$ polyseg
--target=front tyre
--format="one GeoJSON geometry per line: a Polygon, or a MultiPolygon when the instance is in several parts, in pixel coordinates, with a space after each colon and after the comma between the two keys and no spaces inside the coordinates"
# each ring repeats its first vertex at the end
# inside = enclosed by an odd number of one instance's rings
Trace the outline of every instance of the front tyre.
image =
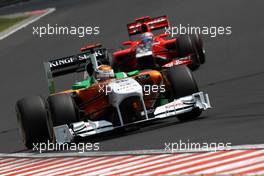
{"type": "Polygon", "coordinates": [[[49,133],[53,142],[55,143],[55,136],[54,132],[53,127],[62,125],[66,125],[65,124],[69,126],[72,123],[78,122],[79,120],[79,111],[76,104],[72,97],[68,94],[55,94],[57,95],[53,95],[48,98],[49,114],[48,121],[47,119],[49,133]]]}
{"type": "Polygon", "coordinates": [[[44,143],[51,139],[50,138],[47,125],[47,112],[44,99],[42,97],[38,96],[33,96],[31,97],[24,98],[16,102],[16,110],[17,118],[24,145],[29,149],[32,149],[34,143],[44,143]]]}
{"type": "MultiPolygon", "coordinates": [[[[196,82],[194,78],[192,73],[189,68],[183,65],[179,65],[181,66],[175,66],[168,69],[167,73],[167,77],[171,85],[173,99],[177,99],[186,96],[194,94],[192,93],[197,93],[199,90],[196,82]]],[[[184,121],[194,119],[200,116],[200,115],[202,111],[200,109],[196,108],[191,111],[190,112],[178,115],[177,117],[180,121],[184,121]]]]}
{"type": "Polygon", "coordinates": [[[66,124],[69,125],[72,123],[80,121],[79,120],[79,111],[75,102],[72,97],[68,94],[56,94],[58,95],[53,95],[48,98],[48,100],[50,116],[52,120],[53,126],[57,126],[66,124]]]}

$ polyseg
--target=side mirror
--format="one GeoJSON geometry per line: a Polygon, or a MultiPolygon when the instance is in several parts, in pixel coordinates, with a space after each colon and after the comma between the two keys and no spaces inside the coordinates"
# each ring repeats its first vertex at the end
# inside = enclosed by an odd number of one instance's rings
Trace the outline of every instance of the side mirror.
{"type": "Polygon", "coordinates": [[[126,41],[122,43],[122,45],[127,46],[131,45],[132,43],[132,41],[126,41]]]}
{"type": "Polygon", "coordinates": [[[164,38],[170,35],[171,34],[165,33],[158,35],[162,38],[164,38]]]}

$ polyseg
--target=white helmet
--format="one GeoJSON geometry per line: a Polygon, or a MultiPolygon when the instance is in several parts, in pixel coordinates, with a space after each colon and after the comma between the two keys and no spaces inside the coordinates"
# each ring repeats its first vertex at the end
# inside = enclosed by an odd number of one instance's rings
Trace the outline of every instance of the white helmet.
{"type": "Polygon", "coordinates": [[[154,36],[151,32],[146,32],[142,34],[141,37],[142,43],[145,45],[149,43],[152,43],[153,39],[153,35],[154,36]]]}
{"type": "Polygon", "coordinates": [[[109,79],[114,78],[114,72],[111,66],[105,65],[101,65],[97,67],[94,71],[94,76],[96,80],[101,81],[109,79]]]}

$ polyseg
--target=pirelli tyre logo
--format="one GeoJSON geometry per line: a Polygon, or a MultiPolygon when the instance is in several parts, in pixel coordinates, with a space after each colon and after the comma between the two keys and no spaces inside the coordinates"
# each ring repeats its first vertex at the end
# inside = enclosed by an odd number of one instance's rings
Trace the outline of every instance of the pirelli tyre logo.
{"type": "MultiPolygon", "coordinates": [[[[76,56],[70,56],[65,58],[53,60],[51,61],[49,61],[49,65],[51,69],[54,69],[60,66],[67,65],[71,65],[78,61],[81,61],[86,62],[83,60],[87,60],[89,58],[90,54],[91,53],[83,53],[85,54],[80,54],[76,56]]],[[[96,57],[103,56],[103,55],[102,51],[98,50],[96,51],[94,52],[96,53],[94,53],[96,57]]]]}

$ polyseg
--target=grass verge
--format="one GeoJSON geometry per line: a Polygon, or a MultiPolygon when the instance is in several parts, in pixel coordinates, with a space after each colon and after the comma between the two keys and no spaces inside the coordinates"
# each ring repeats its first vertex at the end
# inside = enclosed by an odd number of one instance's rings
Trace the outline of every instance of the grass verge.
{"type": "Polygon", "coordinates": [[[24,20],[25,19],[29,17],[27,16],[22,16],[18,17],[10,18],[4,17],[0,17],[0,32],[2,32],[7,29],[16,24],[24,20]]]}

